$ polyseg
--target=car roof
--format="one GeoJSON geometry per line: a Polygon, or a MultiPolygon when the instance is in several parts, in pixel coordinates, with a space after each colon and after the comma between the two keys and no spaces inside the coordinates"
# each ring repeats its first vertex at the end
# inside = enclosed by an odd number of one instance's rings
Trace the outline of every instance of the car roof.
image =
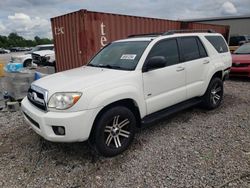
{"type": "Polygon", "coordinates": [[[47,47],[54,46],[54,44],[46,44],[42,45],[36,45],[39,47],[47,47]]]}
{"type": "Polygon", "coordinates": [[[129,38],[124,39],[115,41],[113,42],[123,42],[140,41],[151,41],[157,38],[163,39],[166,38],[183,37],[192,36],[222,36],[221,34],[217,33],[176,33],[174,34],[165,35],[151,36],[147,37],[143,36],[142,37],[138,36],[136,36],[129,38]]]}

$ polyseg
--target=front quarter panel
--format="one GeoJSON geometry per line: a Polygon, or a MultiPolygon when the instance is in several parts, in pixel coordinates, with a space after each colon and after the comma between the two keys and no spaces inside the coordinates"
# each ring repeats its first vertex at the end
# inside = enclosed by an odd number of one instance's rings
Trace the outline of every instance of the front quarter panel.
{"type": "Polygon", "coordinates": [[[127,85],[128,86],[123,86],[116,88],[108,90],[97,95],[91,100],[88,106],[88,109],[91,109],[99,107],[104,107],[114,102],[125,99],[132,99],[135,103],[136,107],[137,105],[140,112],[141,117],[144,117],[146,114],[146,108],[144,100],[143,101],[143,96],[140,90],[133,86],[127,85]]]}

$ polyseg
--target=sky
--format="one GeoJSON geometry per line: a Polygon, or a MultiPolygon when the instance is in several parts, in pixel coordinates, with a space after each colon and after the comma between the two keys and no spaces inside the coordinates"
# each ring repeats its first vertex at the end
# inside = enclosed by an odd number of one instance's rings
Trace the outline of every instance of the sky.
{"type": "Polygon", "coordinates": [[[92,11],[108,12],[115,13],[150,17],[176,20],[204,18],[246,15],[250,15],[250,0],[193,0],[0,0],[0,35],[7,35],[11,32],[15,32],[27,39],[33,39],[35,36],[52,38],[50,18],[82,9],[86,9],[92,11]]]}

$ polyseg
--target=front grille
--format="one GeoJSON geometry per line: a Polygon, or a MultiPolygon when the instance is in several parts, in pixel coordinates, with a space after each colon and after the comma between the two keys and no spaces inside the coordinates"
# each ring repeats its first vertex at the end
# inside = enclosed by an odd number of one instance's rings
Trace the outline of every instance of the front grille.
{"type": "Polygon", "coordinates": [[[41,61],[41,56],[37,54],[32,53],[31,55],[32,57],[33,62],[37,64],[38,63],[41,61]]]}
{"type": "Polygon", "coordinates": [[[234,63],[233,62],[232,67],[246,67],[250,66],[250,63],[234,63]]]}
{"type": "Polygon", "coordinates": [[[46,91],[33,85],[29,88],[27,97],[30,102],[35,106],[40,109],[44,111],[47,111],[46,101],[47,93],[46,91]]]}
{"type": "Polygon", "coordinates": [[[24,112],[23,112],[26,118],[35,126],[40,129],[40,127],[39,123],[38,123],[30,117],[24,112]]]}

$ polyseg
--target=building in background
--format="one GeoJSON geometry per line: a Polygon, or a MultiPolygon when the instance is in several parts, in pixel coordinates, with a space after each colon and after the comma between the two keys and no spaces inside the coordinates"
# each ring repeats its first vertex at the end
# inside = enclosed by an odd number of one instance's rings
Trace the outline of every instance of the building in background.
{"type": "Polygon", "coordinates": [[[230,35],[250,35],[250,15],[247,15],[243,16],[239,16],[225,17],[207,18],[201,19],[183,20],[186,22],[195,22],[209,24],[226,25],[230,26],[230,35]]]}

